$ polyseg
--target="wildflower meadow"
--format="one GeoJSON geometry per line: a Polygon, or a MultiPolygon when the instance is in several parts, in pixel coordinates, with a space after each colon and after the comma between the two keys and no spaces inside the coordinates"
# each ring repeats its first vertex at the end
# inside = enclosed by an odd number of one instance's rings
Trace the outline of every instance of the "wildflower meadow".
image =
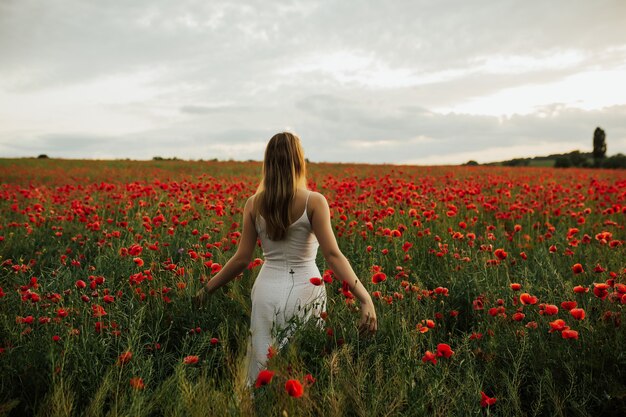
{"type": "Polygon", "coordinates": [[[259,184],[260,162],[180,161],[90,161],[43,159],[3,159],[0,168],[0,415],[13,416],[317,416],[626,416],[626,330],[622,320],[626,302],[626,172],[591,169],[515,168],[475,166],[433,167],[309,163],[309,188],[327,196],[338,244],[374,299],[380,328],[373,337],[358,336],[359,302],[328,268],[320,252],[317,261],[322,276],[311,278],[311,285],[326,285],[328,308],[322,315],[324,326],[301,322],[287,346],[268,349],[268,365],[250,390],[246,387],[244,362],[250,316],[250,291],[263,260],[260,246],[245,273],[214,294],[203,307],[194,304],[191,297],[233,255],[241,235],[242,206],[259,184]]]}

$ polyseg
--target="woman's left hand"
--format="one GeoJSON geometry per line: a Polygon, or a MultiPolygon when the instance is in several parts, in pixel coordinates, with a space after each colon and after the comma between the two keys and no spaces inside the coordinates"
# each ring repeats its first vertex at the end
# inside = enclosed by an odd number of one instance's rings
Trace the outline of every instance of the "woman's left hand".
{"type": "Polygon", "coordinates": [[[378,327],[377,319],[375,309],[371,297],[368,301],[361,306],[361,317],[358,326],[360,335],[364,336],[373,334],[377,331],[378,327]]]}

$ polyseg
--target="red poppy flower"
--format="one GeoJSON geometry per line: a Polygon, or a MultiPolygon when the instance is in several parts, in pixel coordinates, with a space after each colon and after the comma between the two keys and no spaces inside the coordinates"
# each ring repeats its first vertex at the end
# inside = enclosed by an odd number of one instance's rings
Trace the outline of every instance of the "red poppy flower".
{"type": "Polygon", "coordinates": [[[437,345],[437,357],[441,357],[450,358],[454,353],[454,352],[449,345],[444,343],[441,343],[437,345]]]}
{"type": "Polygon", "coordinates": [[[507,251],[506,253],[504,249],[499,248],[494,251],[494,255],[500,260],[504,260],[508,256],[507,251]]]}
{"type": "Polygon", "coordinates": [[[515,321],[520,321],[524,319],[525,318],[525,314],[521,312],[515,312],[517,313],[513,314],[512,319],[515,321]]]}
{"type": "Polygon", "coordinates": [[[310,374],[306,374],[304,378],[306,385],[311,386],[309,385],[313,385],[316,381],[316,379],[310,374]]]}
{"type": "Polygon", "coordinates": [[[481,392],[481,402],[480,400],[481,407],[488,407],[494,405],[497,401],[498,400],[494,397],[490,397],[486,395],[482,390],[481,392]]]}
{"type": "Polygon", "coordinates": [[[137,244],[133,244],[128,248],[128,252],[133,256],[136,256],[142,253],[143,247],[137,244]]]}
{"type": "Polygon", "coordinates": [[[273,346],[271,344],[268,348],[267,354],[266,355],[268,359],[272,359],[277,353],[277,349],[273,346]]]}
{"type": "Polygon", "coordinates": [[[130,384],[132,388],[139,390],[144,389],[145,387],[143,380],[141,377],[132,377],[130,380],[130,384]]]}
{"type": "Polygon", "coordinates": [[[296,398],[301,397],[303,394],[303,387],[299,380],[291,379],[286,382],[285,387],[286,390],[291,397],[295,397],[296,398]]]}
{"type": "Polygon", "coordinates": [[[581,308],[572,308],[570,311],[570,313],[574,319],[579,320],[583,320],[585,317],[585,310],[581,308]]]}
{"type": "Polygon", "coordinates": [[[255,388],[259,388],[262,386],[268,385],[271,381],[274,375],[274,372],[269,370],[261,370],[258,375],[255,384],[255,388]]]}
{"type": "Polygon", "coordinates": [[[577,263],[572,266],[572,270],[574,274],[579,274],[584,272],[583,266],[579,263],[577,263]]]}
{"type": "Polygon", "coordinates": [[[587,293],[589,290],[589,288],[578,285],[573,288],[574,293],[580,294],[585,293],[587,293]]]}
{"type": "Polygon", "coordinates": [[[603,283],[596,283],[598,284],[594,284],[594,287],[593,292],[595,296],[603,300],[608,296],[608,290],[609,286],[607,284],[603,283]]]}
{"type": "Polygon", "coordinates": [[[75,284],[76,287],[80,289],[87,287],[85,281],[81,280],[77,280],[75,284]]]}
{"type": "Polygon", "coordinates": [[[387,278],[385,273],[381,272],[376,272],[372,277],[372,282],[375,284],[377,284],[386,280],[387,278]]]}
{"type": "Polygon", "coordinates": [[[558,319],[554,321],[549,323],[550,327],[551,327],[549,331],[551,333],[558,331],[562,331],[568,329],[569,329],[564,320],[560,319],[558,319]]]}
{"type": "Polygon", "coordinates": [[[443,295],[445,296],[449,296],[449,292],[448,288],[442,287],[438,287],[434,289],[435,294],[443,295]]]}
{"type": "Polygon", "coordinates": [[[532,305],[536,304],[538,300],[537,297],[531,295],[527,293],[522,293],[520,296],[520,302],[525,305],[532,305]]]}
{"type": "Polygon", "coordinates": [[[425,326],[421,323],[418,323],[416,326],[416,330],[421,333],[425,333],[429,331],[429,328],[425,326]]]}
{"type": "Polygon", "coordinates": [[[104,329],[108,327],[101,322],[102,321],[98,321],[94,324],[96,333],[101,333],[103,329],[104,329]]]}
{"type": "Polygon", "coordinates": [[[144,265],[144,261],[141,258],[137,257],[133,259],[134,263],[140,267],[144,265]]]}
{"type": "Polygon", "coordinates": [[[510,286],[511,290],[516,291],[522,290],[521,289],[521,284],[517,283],[511,283],[510,286]]]}
{"type": "Polygon", "coordinates": [[[578,332],[574,330],[568,329],[564,329],[561,334],[563,339],[578,339],[578,332]]]}
{"type": "Polygon", "coordinates": [[[127,351],[119,355],[118,359],[118,363],[119,365],[123,365],[129,362],[131,359],[133,355],[131,351],[127,351]]]}
{"type": "Polygon", "coordinates": [[[198,362],[199,361],[199,357],[196,355],[188,355],[190,356],[186,356],[183,360],[183,363],[187,365],[194,364],[198,362]]]}
{"type": "Polygon", "coordinates": [[[473,309],[476,310],[483,310],[484,306],[483,298],[479,297],[475,299],[474,299],[472,303],[473,305],[473,309]]]}
{"type": "Polygon", "coordinates": [[[564,309],[569,311],[577,307],[577,302],[575,301],[565,301],[561,303],[561,307],[564,309]]]}
{"type": "Polygon", "coordinates": [[[429,351],[426,351],[426,352],[422,358],[422,362],[425,363],[430,362],[435,365],[437,364],[437,362],[436,355],[433,353],[429,351]]]}
{"type": "Polygon", "coordinates": [[[556,305],[548,304],[541,304],[539,313],[542,315],[554,315],[558,314],[558,308],[556,305]]]}
{"type": "Polygon", "coordinates": [[[313,277],[309,279],[310,283],[314,285],[315,286],[319,286],[323,284],[324,282],[321,278],[317,277],[313,277]]]}
{"type": "Polygon", "coordinates": [[[93,317],[101,317],[107,315],[107,313],[103,307],[99,305],[92,305],[92,309],[93,317]]]}

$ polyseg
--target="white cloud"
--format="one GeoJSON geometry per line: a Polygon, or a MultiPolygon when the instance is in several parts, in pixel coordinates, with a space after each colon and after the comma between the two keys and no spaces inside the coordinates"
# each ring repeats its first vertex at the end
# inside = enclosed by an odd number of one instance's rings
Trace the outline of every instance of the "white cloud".
{"type": "MultiPolygon", "coordinates": [[[[40,133],[67,132],[81,130],[87,127],[95,134],[119,134],[149,128],[154,125],[157,109],[138,113],[128,112],[128,105],[132,103],[145,103],[155,99],[165,90],[167,86],[157,86],[153,82],[158,76],[158,70],[143,70],[136,73],[114,74],[84,82],[35,90],[26,92],[0,91],[0,124],[3,130],[17,131],[21,128],[37,126],[40,133]]],[[[163,118],[163,114],[157,116],[163,118]]]]}
{"type": "Polygon", "coordinates": [[[582,63],[590,57],[582,51],[573,49],[564,51],[552,51],[544,52],[541,56],[525,55],[494,55],[474,58],[470,60],[476,65],[476,70],[488,73],[522,74],[530,72],[552,70],[561,70],[564,68],[574,67],[582,63]]]}
{"type": "Polygon", "coordinates": [[[260,159],[259,144],[284,126],[291,126],[304,137],[311,160],[384,162],[440,159],[447,155],[479,152],[500,147],[507,158],[515,156],[523,143],[586,143],[596,124],[607,128],[609,152],[626,152],[626,118],[621,106],[626,104],[625,76],[626,46],[623,36],[626,5],[622,0],[599,2],[501,2],[452,0],[448,2],[401,0],[391,3],[320,1],[316,2],[244,0],[240,2],[183,0],[174,3],[162,0],[104,3],[93,0],[60,0],[56,2],[21,1],[0,3],[0,141],[2,156],[30,156],[42,148],[75,157],[107,154],[123,157],[179,156],[203,154],[210,157],[260,159]],[[106,143],[125,144],[109,152],[104,147],[106,143]]]}
{"type": "Polygon", "coordinates": [[[578,73],[550,83],[527,85],[503,89],[491,95],[476,97],[455,105],[435,108],[434,111],[445,113],[454,112],[458,113],[488,115],[503,115],[541,113],[542,108],[553,103],[561,103],[567,106],[588,110],[593,110],[626,103],[626,67],[609,70],[587,71],[578,73]]]}

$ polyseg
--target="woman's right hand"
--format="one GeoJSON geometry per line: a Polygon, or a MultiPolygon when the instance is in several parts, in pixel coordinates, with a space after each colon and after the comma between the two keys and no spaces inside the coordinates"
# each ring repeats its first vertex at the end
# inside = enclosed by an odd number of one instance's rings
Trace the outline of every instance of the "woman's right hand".
{"type": "Polygon", "coordinates": [[[374,334],[377,330],[378,325],[375,311],[373,302],[370,298],[366,303],[362,303],[361,308],[361,315],[358,327],[359,327],[359,333],[361,336],[370,335],[374,334]]]}

